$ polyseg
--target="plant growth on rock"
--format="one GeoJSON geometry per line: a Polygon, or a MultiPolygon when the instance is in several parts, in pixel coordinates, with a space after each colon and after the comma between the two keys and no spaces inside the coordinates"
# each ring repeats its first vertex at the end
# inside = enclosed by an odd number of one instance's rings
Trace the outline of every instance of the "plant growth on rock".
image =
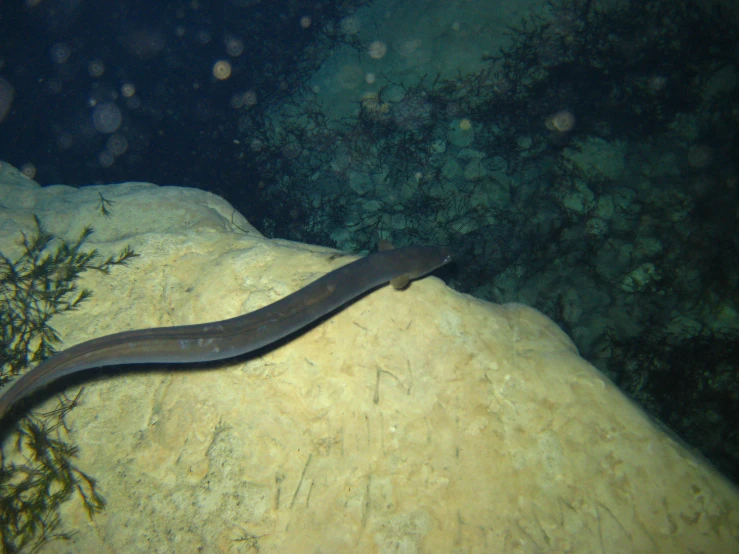
{"type": "MultiPolygon", "coordinates": [[[[93,293],[88,289],[78,289],[77,280],[84,271],[93,270],[107,273],[115,266],[128,264],[137,254],[128,246],[119,253],[102,261],[97,250],[84,251],[82,247],[94,230],[87,226],[75,243],[60,241],[35,218],[36,228],[34,234],[22,234],[22,254],[14,261],[0,252],[0,386],[6,385],[12,377],[52,356],[61,339],[50,323],[51,318],[79,308],[93,293]]],[[[66,440],[65,415],[79,402],[80,394],[72,399],[62,397],[57,407],[50,412],[23,416],[14,425],[9,414],[2,423],[4,443],[0,468],[0,538],[3,552],[33,551],[47,541],[70,538],[68,534],[57,532],[60,505],[77,493],[90,515],[102,509],[105,501],[96,488],[95,479],[82,472],[73,462],[79,449],[66,440]]]]}

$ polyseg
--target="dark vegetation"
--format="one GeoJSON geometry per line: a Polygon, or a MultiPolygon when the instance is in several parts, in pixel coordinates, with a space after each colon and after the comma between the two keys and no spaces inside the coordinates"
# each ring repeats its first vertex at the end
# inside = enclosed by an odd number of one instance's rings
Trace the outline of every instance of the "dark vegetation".
{"type": "Polygon", "coordinates": [[[357,105],[356,117],[338,122],[329,121],[316,97],[307,92],[274,119],[243,118],[241,125],[260,185],[245,211],[250,221],[269,235],[358,251],[370,250],[380,236],[399,244],[426,242],[448,244],[458,253],[454,286],[497,301],[521,300],[540,308],[574,336],[583,355],[595,363],[648,410],[705,453],[728,475],[739,481],[739,439],[735,434],[738,397],[736,351],[737,267],[739,256],[736,215],[739,103],[732,87],[715,92],[723,71],[736,74],[737,12],[717,7],[708,12],[690,0],[631,1],[607,10],[587,0],[552,0],[543,14],[532,15],[510,30],[512,44],[497,56],[488,57],[481,72],[446,80],[429,76],[412,85],[389,82],[357,105]],[[616,177],[582,168],[572,158],[591,141],[622,148],[627,167],[616,177]],[[572,130],[559,131],[550,119],[562,110],[575,116],[572,130]],[[693,143],[705,148],[709,161],[685,163],[685,153],[693,143]],[[474,138],[467,142],[454,137],[465,118],[474,124],[474,138]],[[677,172],[665,170],[656,159],[676,153],[677,172]],[[681,128],[686,117],[696,128],[689,141],[681,128]],[[583,310],[574,316],[572,293],[583,310]]]}
{"type": "Polygon", "coordinates": [[[735,332],[713,332],[709,329],[683,330],[680,334],[667,331],[663,321],[657,320],[653,326],[645,325],[641,336],[634,339],[612,338],[613,364],[621,366],[620,386],[633,393],[634,398],[671,429],[678,430],[681,438],[691,445],[699,445],[703,455],[719,467],[727,470],[735,467],[739,456],[739,414],[736,408],[739,401],[739,380],[736,375],[739,364],[739,341],[735,332]]]}
{"type": "MultiPolygon", "coordinates": [[[[87,226],[75,243],[57,240],[36,218],[36,232],[22,236],[22,253],[15,261],[0,253],[0,386],[4,386],[15,376],[53,355],[60,340],[58,333],[50,325],[50,318],[79,308],[93,293],[88,289],[79,289],[76,283],[81,273],[92,269],[106,273],[115,266],[128,264],[137,254],[127,246],[118,254],[102,261],[97,250],[83,251],[84,243],[94,230],[87,226]]],[[[104,507],[104,500],[96,488],[94,479],[73,464],[79,448],[66,440],[65,415],[77,405],[81,391],[74,399],[61,398],[57,407],[48,413],[32,413],[23,417],[10,429],[8,416],[2,423],[2,436],[4,443],[0,468],[0,539],[3,552],[32,551],[49,540],[68,539],[68,534],[57,532],[60,505],[76,493],[80,497],[90,516],[104,507]]],[[[101,196],[102,207],[110,206],[101,196]]]]}

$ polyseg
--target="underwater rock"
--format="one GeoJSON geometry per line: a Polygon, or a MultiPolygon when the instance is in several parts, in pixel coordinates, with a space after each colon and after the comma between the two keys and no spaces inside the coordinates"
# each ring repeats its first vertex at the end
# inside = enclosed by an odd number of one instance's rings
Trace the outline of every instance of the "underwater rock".
{"type": "Polygon", "coordinates": [[[625,169],[626,144],[621,141],[609,142],[599,138],[591,138],[576,142],[576,147],[566,149],[565,156],[570,162],[581,169],[585,174],[595,177],[616,180],[622,175],[625,169]]]}
{"type": "MultiPolygon", "coordinates": [[[[90,376],[78,405],[67,417],[71,439],[81,450],[75,464],[97,480],[108,507],[90,522],[78,499],[63,506],[61,530],[76,532],[64,548],[78,552],[250,552],[389,552],[729,552],[737,550],[739,493],[728,481],[666,433],[578,354],[571,341],[553,322],[532,308],[515,304],[497,305],[455,292],[434,276],[400,290],[381,288],[291,340],[251,356],[203,367],[138,367],[136,371],[103,371],[90,376]]],[[[328,249],[262,237],[220,197],[194,189],[135,183],[80,188],[40,186],[11,180],[0,183],[1,251],[9,250],[35,214],[56,234],[73,241],[86,223],[97,229],[87,242],[107,257],[128,243],[141,255],[127,268],[104,275],[87,271],[80,285],[96,292],[80,310],[52,320],[67,345],[126,329],[194,323],[232,317],[269,304],[335,268],[328,249]],[[99,215],[100,194],[113,202],[110,218],[99,215]]],[[[49,543],[41,552],[58,551],[59,544],[49,543]]],[[[33,409],[53,407],[54,399],[33,409]]]]}

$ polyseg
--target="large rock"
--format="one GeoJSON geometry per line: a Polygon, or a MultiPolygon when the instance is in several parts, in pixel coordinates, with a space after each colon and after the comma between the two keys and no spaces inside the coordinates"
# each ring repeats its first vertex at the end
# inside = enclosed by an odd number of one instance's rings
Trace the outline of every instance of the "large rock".
{"type": "MultiPolygon", "coordinates": [[[[246,552],[277,553],[352,552],[617,553],[739,552],[739,496],[732,484],[666,434],[578,354],[568,337],[538,311],[521,305],[494,305],[454,291],[430,276],[401,292],[385,286],[306,332],[269,350],[208,369],[184,367],[112,374],[86,383],[81,405],[68,415],[72,441],[80,447],[78,466],[97,479],[108,507],[90,521],[77,499],[64,506],[62,527],[77,532],[70,543],[50,543],[44,552],[246,552]]],[[[88,244],[108,256],[129,243],[140,255],[128,268],[115,268],[109,276],[88,272],[81,283],[96,293],[79,311],[52,320],[67,345],[126,329],[194,323],[231,317],[269,304],[349,260],[329,259],[330,250],[264,238],[222,199],[198,190],[136,183],[81,188],[41,187],[5,167],[0,169],[0,251],[16,251],[19,231],[31,231],[34,212],[54,232],[72,241],[89,222],[97,229],[88,244]],[[110,219],[99,214],[99,193],[114,202],[110,219]]]]}

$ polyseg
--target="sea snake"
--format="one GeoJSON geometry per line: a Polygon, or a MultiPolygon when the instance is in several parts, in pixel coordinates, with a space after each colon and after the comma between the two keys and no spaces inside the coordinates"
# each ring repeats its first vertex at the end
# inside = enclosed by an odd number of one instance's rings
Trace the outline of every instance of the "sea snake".
{"type": "Polygon", "coordinates": [[[389,282],[396,288],[402,288],[411,280],[419,278],[451,261],[452,255],[446,248],[433,246],[412,246],[395,249],[385,249],[354,261],[330,272],[295,292],[258,310],[229,319],[209,323],[135,330],[116,333],[80,343],[54,355],[27,372],[7,387],[0,398],[0,420],[21,399],[62,377],[92,368],[128,364],[146,364],[194,363],[226,359],[250,352],[271,344],[305,327],[326,315],[351,302],[363,294],[389,282]]]}

